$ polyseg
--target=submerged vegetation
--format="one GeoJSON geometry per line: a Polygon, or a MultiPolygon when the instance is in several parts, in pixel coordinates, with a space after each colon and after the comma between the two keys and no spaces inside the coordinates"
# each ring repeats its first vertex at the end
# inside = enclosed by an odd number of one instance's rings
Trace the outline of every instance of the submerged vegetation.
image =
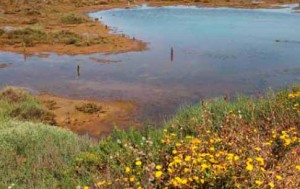
{"type": "Polygon", "coordinates": [[[207,101],[192,107],[187,107],[160,128],[145,127],[143,130],[115,131],[111,135],[96,142],[63,129],[38,123],[24,122],[18,120],[25,120],[11,113],[19,106],[25,110],[29,107],[41,108],[38,101],[32,96],[20,89],[10,88],[1,92],[0,99],[0,168],[0,188],[6,188],[12,185],[16,188],[148,188],[299,188],[300,172],[300,119],[300,87],[294,87],[275,93],[269,92],[262,98],[239,97],[230,103],[222,99],[207,101]]]}

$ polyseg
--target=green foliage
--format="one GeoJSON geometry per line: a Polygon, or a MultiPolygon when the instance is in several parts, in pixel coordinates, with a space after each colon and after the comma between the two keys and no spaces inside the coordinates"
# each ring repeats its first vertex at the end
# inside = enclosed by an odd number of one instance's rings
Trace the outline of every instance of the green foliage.
{"type": "Polygon", "coordinates": [[[0,113],[2,117],[6,117],[15,118],[19,120],[25,121],[42,122],[48,124],[54,125],[55,123],[54,116],[55,115],[45,110],[41,105],[35,98],[25,91],[24,90],[11,87],[8,87],[1,91],[0,92],[0,113]]]}
{"type": "Polygon", "coordinates": [[[59,43],[67,44],[68,45],[75,44],[75,45],[80,43],[82,40],[82,39],[79,35],[69,31],[61,31],[57,32],[53,32],[52,34],[54,42],[59,43]]]}
{"type": "Polygon", "coordinates": [[[10,120],[6,122],[0,122],[0,175],[1,179],[0,184],[0,188],[8,188],[6,187],[12,184],[16,184],[16,188],[74,188],[78,182],[72,183],[72,179],[65,175],[65,170],[71,165],[73,157],[81,151],[88,148],[89,145],[82,140],[74,133],[55,127],[39,124],[34,124],[27,122],[20,122],[10,120]]]}
{"type": "Polygon", "coordinates": [[[74,14],[71,14],[67,15],[61,18],[61,22],[64,24],[79,24],[89,21],[86,18],[79,15],[74,14]]]}
{"type": "Polygon", "coordinates": [[[37,44],[45,43],[47,38],[47,33],[43,32],[43,31],[30,28],[23,28],[25,29],[11,30],[13,31],[6,32],[7,36],[7,40],[6,42],[10,44],[22,44],[28,47],[31,47],[37,44]]]}

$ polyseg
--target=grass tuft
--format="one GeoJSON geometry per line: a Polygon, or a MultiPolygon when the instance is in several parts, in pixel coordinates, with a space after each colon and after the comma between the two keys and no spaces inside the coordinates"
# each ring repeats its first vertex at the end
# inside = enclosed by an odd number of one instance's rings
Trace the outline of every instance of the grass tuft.
{"type": "Polygon", "coordinates": [[[67,14],[69,15],[64,16],[61,18],[61,22],[64,24],[80,24],[88,21],[89,20],[84,17],[79,15],[73,14],[67,14]]]}

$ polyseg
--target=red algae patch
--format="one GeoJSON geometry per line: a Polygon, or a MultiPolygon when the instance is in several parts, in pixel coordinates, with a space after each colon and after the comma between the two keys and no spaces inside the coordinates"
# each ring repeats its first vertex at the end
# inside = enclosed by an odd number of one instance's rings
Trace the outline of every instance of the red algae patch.
{"type": "Polygon", "coordinates": [[[42,103],[44,107],[55,115],[55,120],[58,126],[69,129],[77,133],[82,134],[89,134],[87,135],[97,138],[106,135],[112,131],[116,127],[123,129],[131,127],[137,128],[139,126],[138,122],[134,120],[134,114],[136,111],[137,107],[134,103],[126,101],[107,101],[103,102],[87,100],[74,100],[48,94],[43,94],[36,96],[42,103]]]}

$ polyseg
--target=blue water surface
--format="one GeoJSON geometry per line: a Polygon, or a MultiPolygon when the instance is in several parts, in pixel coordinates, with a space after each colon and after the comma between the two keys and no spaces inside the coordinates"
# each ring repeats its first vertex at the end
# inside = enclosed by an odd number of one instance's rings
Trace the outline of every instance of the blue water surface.
{"type": "Polygon", "coordinates": [[[187,103],[196,103],[203,99],[228,94],[233,95],[238,93],[253,94],[269,88],[277,89],[295,83],[299,83],[300,73],[300,13],[294,13],[289,9],[254,10],[223,8],[207,8],[176,6],[178,7],[161,7],[153,8],[144,6],[127,9],[116,9],[91,13],[89,15],[98,19],[112,28],[112,32],[125,34],[148,43],[148,50],[141,52],[134,52],[106,55],[101,54],[79,55],[74,56],[50,54],[48,58],[37,56],[24,57],[19,54],[4,52],[0,52],[1,62],[13,62],[13,66],[0,70],[0,86],[13,85],[28,87],[35,90],[51,92],[57,94],[78,98],[133,100],[142,106],[143,115],[156,117],[167,115],[176,111],[177,107],[187,103]],[[98,59],[112,60],[112,63],[99,63],[98,59]],[[77,65],[80,65],[80,76],[77,75],[77,65]],[[170,52],[173,47],[173,58],[170,52]]]}

